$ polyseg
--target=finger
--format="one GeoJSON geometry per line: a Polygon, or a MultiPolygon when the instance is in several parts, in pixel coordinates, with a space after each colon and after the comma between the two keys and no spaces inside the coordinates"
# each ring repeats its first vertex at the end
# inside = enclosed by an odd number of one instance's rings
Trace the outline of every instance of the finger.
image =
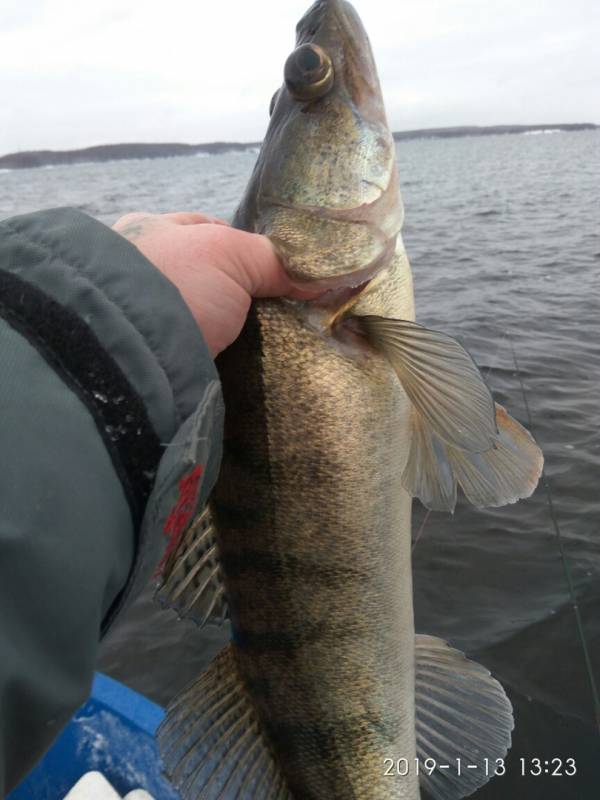
{"type": "Polygon", "coordinates": [[[223,242],[224,247],[229,255],[226,266],[228,274],[254,298],[286,296],[298,299],[308,299],[316,296],[323,291],[300,288],[294,285],[287,274],[272,244],[266,236],[249,233],[229,228],[223,242]]]}
{"type": "Polygon", "coordinates": [[[180,225],[206,224],[207,223],[228,226],[228,223],[218,218],[197,212],[187,212],[171,212],[161,215],[161,218],[167,221],[180,225]]]}
{"type": "Polygon", "coordinates": [[[130,212],[118,218],[114,223],[112,227],[118,230],[124,227],[144,221],[156,219],[158,215],[148,212],[130,212]]]}

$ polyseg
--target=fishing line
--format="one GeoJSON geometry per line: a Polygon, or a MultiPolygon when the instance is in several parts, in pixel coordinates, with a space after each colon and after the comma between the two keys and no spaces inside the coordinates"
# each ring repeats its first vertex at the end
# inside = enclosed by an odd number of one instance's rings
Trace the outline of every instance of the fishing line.
{"type": "Polygon", "coordinates": [[[421,524],[419,529],[415,537],[412,547],[412,552],[414,553],[415,548],[424,529],[427,521],[431,513],[431,509],[427,509],[426,513],[421,524]]]}
{"type": "MultiPolygon", "coordinates": [[[[600,698],[585,634],[579,606],[573,582],[571,570],[567,559],[560,527],[555,512],[550,485],[544,469],[541,476],[541,482],[546,493],[550,516],[552,521],[573,611],[575,616],[577,629],[593,699],[597,727],[600,734],[600,698]]],[[[533,424],[524,384],[512,339],[506,329],[505,333],[510,345],[513,359],[523,398],[529,429],[533,436],[533,424]]]]}
{"type": "MultiPolygon", "coordinates": [[[[596,723],[600,734],[600,695],[596,681],[590,654],[585,635],[584,627],[568,560],[566,554],[560,526],[555,512],[551,488],[544,469],[541,476],[541,482],[545,490],[549,511],[553,526],[570,599],[571,606],[575,616],[577,630],[593,700],[596,723]]],[[[529,429],[533,436],[533,423],[523,379],[513,342],[508,330],[505,329],[503,337],[508,340],[511,350],[513,360],[523,399],[529,429]]],[[[412,548],[413,553],[429,518],[431,511],[427,510],[413,543],[412,548]]],[[[492,367],[490,365],[485,378],[489,377],[492,367]]]]}

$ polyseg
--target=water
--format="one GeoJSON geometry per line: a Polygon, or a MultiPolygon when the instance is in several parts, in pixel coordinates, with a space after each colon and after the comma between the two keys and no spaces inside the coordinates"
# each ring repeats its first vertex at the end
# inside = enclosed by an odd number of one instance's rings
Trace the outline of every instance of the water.
{"type": "MultiPolygon", "coordinates": [[[[594,669],[600,683],[600,443],[598,401],[600,390],[600,132],[509,136],[402,142],[398,151],[406,218],[404,237],[413,267],[419,321],[457,336],[468,348],[488,378],[496,399],[526,424],[525,408],[510,346],[513,342],[532,414],[534,432],[545,453],[546,469],[594,669]]],[[[600,780],[600,740],[589,681],[546,498],[540,488],[531,499],[506,508],[478,511],[460,502],[454,516],[431,513],[416,547],[414,564],[416,629],[441,636],[488,665],[507,688],[516,709],[516,730],[505,773],[476,793],[477,800],[514,798],[526,800],[590,800],[597,797],[600,780]],[[552,758],[576,758],[576,776],[521,776],[521,758],[542,758],[542,768],[555,769],[552,758]]],[[[48,206],[73,205],[109,223],[130,210],[166,211],[193,208],[228,219],[238,202],[256,157],[252,152],[216,156],[121,162],[1,173],[0,178],[0,218],[48,206]]],[[[153,606],[149,590],[120,622],[102,648],[100,667],[163,704],[210,661],[227,639],[227,630],[200,631],[153,606]]],[[[423,519],[423,509],[415,503],[415,532],[423,519]]]]}

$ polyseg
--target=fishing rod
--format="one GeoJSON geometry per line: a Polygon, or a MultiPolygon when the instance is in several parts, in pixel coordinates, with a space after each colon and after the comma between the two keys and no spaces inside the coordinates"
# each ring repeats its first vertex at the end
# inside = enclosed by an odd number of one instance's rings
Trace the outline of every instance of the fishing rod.
{"type": "MultiPolygon", "coordinates": [[[[600,695],[595,677],[580,610],[569,564],[565,550],[563,539],[554,506],[551,488],[544,468],[540,479],[545,491],[549,511],[553,526],[570,599],[570,604],[574,612],[577,630],[593,700],[596,725],[600,734],[600,695]]],[[[516,374],[520,387],[527,418],[529,432],[533,433],[533,424],[526,391],[514,345],[508,329],[505,329],[502,338],[497,347],[498,350],[504,337],[508,340],[510,346],[516,374]]],[[[431,513],[428,509],[411,546],[413,554],[423,533],[431,513]]],[[[491,365],[487,372],[486,379],[492,369],[491,365]]]]}
{"type": "MultiPolygon", "coordinates": [[[[575,616],[577,630],[583,654],[594,705],[594,709],[597,728],[600,734],[600,698],[585,634],[580,610],[569,564],[564,546],[563,538],[555,511],[550,484],[544,469],[540,478],[545,491],[550,515],[553,525],[570,599],[570,603],[575,616]]],[[[526,392],[513,342],[507,329],[505,334],[510,346],[517,376],[520,386],[527,418],[528,428],[533,436],[533,424],[526,392]]]]}

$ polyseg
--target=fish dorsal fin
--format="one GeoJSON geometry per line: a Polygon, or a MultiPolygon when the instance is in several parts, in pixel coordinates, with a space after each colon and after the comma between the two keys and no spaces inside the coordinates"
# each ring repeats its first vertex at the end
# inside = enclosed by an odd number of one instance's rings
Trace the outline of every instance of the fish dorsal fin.
{"type": "Polygon", "coordinates": [[[477,506],[501,506],[529,496],[537,485],[543,466],[543,456],[530,434],[501,407],[495,404],[476,365],[461,345],[450,337],[409,322],[371,316],[355,318],[373,345],[388,358],[412,404],[410,449],[402,478],[403,487],[431,510],[453,511],[456,500],[456,484],[460,484],[468,500],[477,506]]]}
{"type": "Polygon", "coordinates": [[[483,666],[466,658],[464,654],[450,647],[445,641],[433,636],[417,635],[415,639],[415,701],[417,757],[419,761],[421,785],[434,800],[457,800],[473,793],[493,776],[495,768],[500,766],[511,744],[511,732],[514,726],[512,707],[502,687],[483,666]],[[437,765],[430,776],[423,767],[426,758],[432,759],[437,765]],[[440,765],[448,765],[448,769],[440,769],[440,765]]]}
{"type": "Polygon", "coordinates": [[[292,800],[284,778],[261,731],[260,724],[253,705],[239,676],[232,647],[228,645],[217,657],[203,675],[174,699],[167,709],[167,715],[157,731],[158,743],[166,774],[179,792],[182,800],[227,800],[234,797],[240,800],[263,800],[270,797],[279,800],[292,800]]]}
{"type": "Polygon", "coordinates": [[[228,613],[220,572],[217,546],[214,527],[209,509],[207,506],[185,532],[165,563],[155,597],[163,607],[173,608],[181,618],[190,618],[201,627],[208,622],[222,624],[228,613]]]}

